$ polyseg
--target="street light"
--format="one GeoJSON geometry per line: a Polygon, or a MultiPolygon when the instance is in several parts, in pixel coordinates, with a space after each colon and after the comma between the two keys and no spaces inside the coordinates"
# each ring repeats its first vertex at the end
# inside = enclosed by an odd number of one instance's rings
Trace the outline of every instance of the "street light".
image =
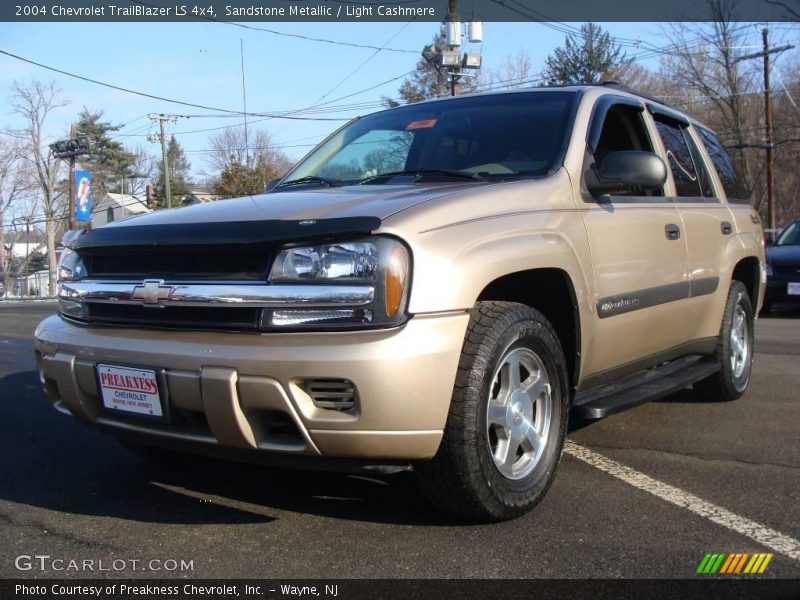
{"type": "Polygon", "coordinates": [[[482,61],[482,55],[479,53],[464,53],[462,61],[462,68],[467,69],[480,69],[482,61]]]}
{"type": "Polygon", "coordinates": [[[442,51],[441,56],[441,65],[447,67],[458,67],[460,64],[460,52],[456,49],[447,49],[442,51]]]}
{"type": "Polygon", "coordinates": [[[84,134],[78,134],[75,138],[59,140],[49,145],[54,157],[59,159],[72,157],[83,154],[89,153],[90,149],[90,139],[84,134]]]}

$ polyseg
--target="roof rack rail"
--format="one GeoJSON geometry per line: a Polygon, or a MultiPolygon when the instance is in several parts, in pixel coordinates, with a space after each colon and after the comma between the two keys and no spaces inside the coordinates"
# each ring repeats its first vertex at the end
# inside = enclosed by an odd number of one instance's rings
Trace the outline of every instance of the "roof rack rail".
{"type": "Polygon", "coordinates": [[[681,110],[665,101],[644,93],[614,80],[607,80],[609,81],[604,81],[594,84],[585,84],[590,86],[609,87],[621,90],[638,96],[649,101],[654,102],[679,111],[681,110]]]}

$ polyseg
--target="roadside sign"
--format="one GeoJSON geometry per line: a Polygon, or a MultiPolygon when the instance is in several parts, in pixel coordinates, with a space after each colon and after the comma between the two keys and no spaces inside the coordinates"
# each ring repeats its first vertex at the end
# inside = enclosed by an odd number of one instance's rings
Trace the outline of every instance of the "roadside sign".
{"type": "Polygon", "coordinates": [[[89,171],[80,171],[75,171],[75,188],[76,192],[75,205],[75,221],[91,221],[92,207],[92,173],[89,171]]]}

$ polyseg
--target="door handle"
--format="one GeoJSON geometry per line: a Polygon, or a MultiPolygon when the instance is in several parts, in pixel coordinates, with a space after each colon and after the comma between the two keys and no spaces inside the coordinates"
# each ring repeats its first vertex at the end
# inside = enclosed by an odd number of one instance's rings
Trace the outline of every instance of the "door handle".
{"type": "Polygon", "coordinates": [[[676,240],[680,239],[681,232],[679,226],[675,224],[669,224],[665,226],[665,233],[668,240],[676,240]]]}
{"type": "Polygon", "coordinates": [[[730,222],[724,221],[722,221],[720,227],[721,225],[721,233],[724,235],[730,235],[732,232],[732,226],[730,222]]]}

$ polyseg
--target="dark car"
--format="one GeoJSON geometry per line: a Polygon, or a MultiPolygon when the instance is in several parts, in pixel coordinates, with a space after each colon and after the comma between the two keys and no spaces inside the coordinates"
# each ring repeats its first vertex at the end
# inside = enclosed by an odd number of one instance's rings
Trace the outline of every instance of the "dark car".
{"type": "Polygon", "coordinates": [[[767,247],[767,269],[768,283],[764,307],[765,309],[777,303],[795,303],[800,304],[800,219],[797,219],[783,230],[773,245],[767,247]]]}

